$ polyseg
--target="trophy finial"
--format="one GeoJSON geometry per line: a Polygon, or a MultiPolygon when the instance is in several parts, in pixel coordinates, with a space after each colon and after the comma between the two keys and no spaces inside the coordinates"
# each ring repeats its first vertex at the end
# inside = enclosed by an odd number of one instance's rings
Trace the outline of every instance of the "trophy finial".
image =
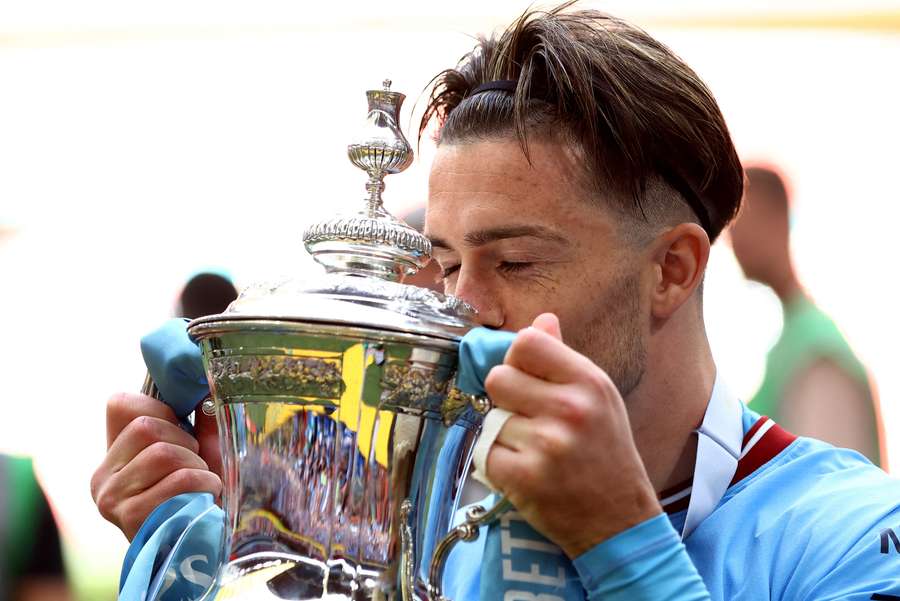
{"type": "Polygon", "coordinates": [[[403,172],[413,161],[413,151],[398,125],[400,110],[406,95],[390,90],[391,79],[384,79],[383,89],[367,91],[368,113],[365,126],[357,141],[348,145],[348,157],[353,164],[367,173],[369,177],[365,187],[368,193],[364,208],[353,216],[335,218],[312,226],[304,234],[305,245],[316,261],[325,266],[328,271],[374,276],[390,280],[396,280],[421,268],[430,260],[431,244],[427,238],[390,214],[383,206],[382,195],[385,175],[403,172]]]}

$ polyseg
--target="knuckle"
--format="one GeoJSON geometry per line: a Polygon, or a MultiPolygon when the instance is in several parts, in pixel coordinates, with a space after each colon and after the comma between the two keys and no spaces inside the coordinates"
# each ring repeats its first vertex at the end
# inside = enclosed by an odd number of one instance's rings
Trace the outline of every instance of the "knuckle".
{"type": "Polygon", "coordinates": [[[543,429],[537,432],[535,436],[535,443],[545,457],[556,458],[567,456],[570,451],[570,443],[566,436],[555,430],[543,429]]]}
{"type": "Polygon", "coordinates": [[[104,475],[100,468],[93,473],[90,482],[90,489],[92,498],[98,505],[98,500],[105,480],[104,475]]]}
{"type": "Polygon", "coordinates": [[[588,419],[590,411],[590,405],[580,396],[569,391],[560,394],[554,401],[558,412],[562,419],[569,423],[578,424],[584,423],[588,419]]]}
{"type": "Polygon", "coordinates": [[[156,441],[151,444],[145,449],[144,453],[146,457],[146,461],[154,465],[165,466],[174,466],[180,463],[181,457],[178,448],[174,445],[166,442],[156,441]]]}
{"type": "Polygon", "coordinates": [[[109,493],[105,488],[101,488],[96,497],[95,500],[96,505],[101,516],[108,521],[115,523],[116,522],[115,518],[119,504],[119,500],[109,493]]]}
{"type": "Polygon", "coordinates": [[[129,435],[134,436],[149,444],[160,439],[162,434],[160,427],[154,419],[149,416],[138,416],[128,426],[129,435]]]}
{"type": "Polygon", "coordinates": [[[172,485],[174,489],[180,492],[195,492],[199,482],[199,479],[196,474],[195,471],[187,468],[181,468],[171,474],[172,485]]]}
{"type": "Polygon", "coordinates": [[[183,468],[176,471],[171,475],[172,481],[172,487],[179,492],[212,492],[217,493],[213,475],[209,472],[197,469],[183,468]]]}
{"type": "Polygon", "coordinates": [[[110,521],[119,527],[130,541],[138,531],[150,512],[144,509],[136,499],[129,499],[122,503],[121,512],[123,519],[117,522],[117,521],[110,519],[110,521]]]}

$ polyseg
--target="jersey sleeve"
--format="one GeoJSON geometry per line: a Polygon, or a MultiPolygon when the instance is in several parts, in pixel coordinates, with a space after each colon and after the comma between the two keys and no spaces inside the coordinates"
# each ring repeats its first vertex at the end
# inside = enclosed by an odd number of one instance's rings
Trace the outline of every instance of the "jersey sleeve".
{"type": "Polygon", "coordinates": [[[120,579],[119,599],[154,599],[169,600],[198,599],[211,585],[221,559],[224,533],[224,515],[209,493],[187,493],[172,498],[161,505],[148,517],[134,538],[126,554],[120,579]]]}
{"type": "Polygon", "coordinates": [[[879,522],[867,532],[829,569],[824,577],[808,583],[808,591],[802,596],[803,601],[861,601],[865,600],[900,601],[900,511],[896,511],[879,522]]]}
{"type": "Polygon", "coordinates": [[[669,600],[674,601],[709,601],[710,595],[679,537],[665,514],[660,514],[601,543],[575,559],[574,565],[590,600],[617,601],[669,600]]]}

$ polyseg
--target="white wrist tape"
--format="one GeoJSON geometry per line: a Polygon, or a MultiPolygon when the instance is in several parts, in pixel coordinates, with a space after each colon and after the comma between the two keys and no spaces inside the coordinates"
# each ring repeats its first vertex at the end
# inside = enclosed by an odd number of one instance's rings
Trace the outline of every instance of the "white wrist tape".
{"type": "Polygon", "coordinates": [[[485,415],[480,436],[476,442],[473,452],[473,463],[476,471],[471,476],[481,482],[493,491],[497,491],[496,487],[488,480],[486,469],[487,457],[496,439],[507,420],[514,414],[502,408],[493,408],[485,415]]]}

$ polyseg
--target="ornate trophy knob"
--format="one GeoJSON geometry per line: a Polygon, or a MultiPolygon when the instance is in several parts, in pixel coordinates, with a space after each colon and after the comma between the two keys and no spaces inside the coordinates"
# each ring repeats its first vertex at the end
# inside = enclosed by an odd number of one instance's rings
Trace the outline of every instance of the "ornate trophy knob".
{"type": "Polygon", "coordinates": [[[367,91],[368,117],[359,139],[348,146],[348,155],[352,163],[368,174],[366,205],[364,209],[352,215],[334,218],[309,227],[304,235],[305,246],[312,256],[330,272],[338,272],[396,280],[423,267],[430,259],[431,245],[427,238],[394,217],[383,208],[384,176],[403,171],[413,162],[413,151],[398,125],[400,109],[406,95],[390,90],[391,80],[384,80],[383,89],[367,91]]]}

